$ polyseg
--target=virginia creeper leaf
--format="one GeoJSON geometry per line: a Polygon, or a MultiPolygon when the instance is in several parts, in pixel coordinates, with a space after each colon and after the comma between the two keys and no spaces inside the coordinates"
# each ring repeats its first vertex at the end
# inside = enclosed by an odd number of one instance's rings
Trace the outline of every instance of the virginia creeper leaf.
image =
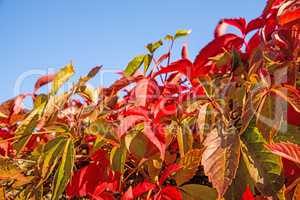
{"type": "Polygon", "coordinates": [[[124,69],[124,74],[127,78],[128,77],[134,74],[139,68],[143,63],[144,61],[145,55],[141,55],[137,56],[130,61],[127,66],[125,70],[124,69]]]}
{"type": "Polygon", "coordinates": [[[265,146],[273,153],[277,155],[285,158],[292,161],[300,164],[300,146],[296,144],[289,143],[285,143],[281,142],[283,143],[279,143],[269,144],[265,146]]]}
{"type": "Polygon", "coordinates": [[[53,81],[52,84],[51,94],[54,95],[55,95],[60,88],[74,73],[74,69],[72,65],[73,64],[68,64],[58,72],[57,73],[55,76],[53,81]]]}
{"type": "Polygon", "coordinates": [[[202,164],[204,167],[204,173],[208,176],[214,187],[217,191],[219,197],[223,197],[223,196],[229,187],[231,185],[232,181],[235,177],[239,162],[240,154],[240,142],[239,137],[237,133],[233,127],[231,130],[224,131],[224,130],[219,131],[215,128],[208,134],[204,142],[205,149],[202,156],[202,164]]]}
{"type": "Polygon", "coordinates": [[[282,187],[284,183],[284,180],[282,176],[281,161],[280,157],[275,155],[265,147],[267,143],[257,128],[250,125],[241,137],[243,143],[242,147],[243,158],[245,161],[250,174],[255,183],[256,186],[262,194],[269,196],[276,195],[277,193],[282,187]]]}
{"type": "Polygon", "coordinates": [[[74,149],[74,145],[72,139],[68,139],[65,144],[64,147],[61,160],[54,177],[53,182],[53,187],[51,200],[57,200],[61,197],[60,196],[64,191],[72,175],[74,163],[75,154],[74,149]]]}

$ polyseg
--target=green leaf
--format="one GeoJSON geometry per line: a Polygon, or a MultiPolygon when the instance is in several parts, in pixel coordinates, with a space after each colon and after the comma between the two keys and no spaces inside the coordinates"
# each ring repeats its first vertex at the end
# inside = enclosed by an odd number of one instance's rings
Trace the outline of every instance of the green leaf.
{"type": "Polygon", "coordinates": [[[240,159],[239,167],[238,167],[236,175],[231,185],[227,191],[225,195],[225,199],[236,200],[241,200],[242,198],[242,196],[245,191],[247,186],[249,186],[253,194],[254,194],[254,183],[248,171],[245,161],[242,159],[240,159]]]}
{"type": "Polygon", "coordinates": [[[177,30],[175,34],[174,39],[178,39],[178,38],[186,36],[190,34],[191,32],[191,30],[177,30]]]}
{"type": "Polygon", "coordinates": [[[242,62],[239,54],[237,50],[235,49],[232,50],[232,56],[231,54],[232,58],[232,68],[235,69],[242,65],[242,62]]]}
{"type": "Polygon", "coordinates": [[[61,160],[54,177],[53,183],[53,187],[51,200],[57,200],[61,197],[60,196],[64,191],[72,175],[73,170],[75,153],[74,149],[74,145],[71,139],[68,139],[65,144],[61,160]]]}
{"type": "Polygon", "coordinates": [[[57,164],[62,155],[66,142],[66,138],[64,137],[58,137],[50,141],[44,146],[43,153],[40,159],[41,165],[40,174],[41,172],[41,180],[39,185],[45,181],[50,176],[57,164]]]}
{"type": "Polygon", "coordinates": [[[181,186],[180,189],[184,200],[216,200],[217,198],[217,194],[216,190],[210,187],[204,185],[194,184],[186,184],[188,185],[181,186]]]}
{"type": "Polygon", "coordinates": [[[60,88],[65,82],[69,80],[69,79],[74,73],[74,69],[72,65],[73,64],[68,64],[68,65],[61,69],[56,75],[52,83],[51,95],[55,95],[60,88]]]}
{"type": "Polygon", "coordinates": [[[263,195],[272,196],[277,194],[284,184],[284,179],[282,175],[281,161],[280,157],[277,156],[271,153],[265,146],[267,143],[257,128],[250,125],[241,137],[243,143],[242,146],[242,154],[250,175],[255,183],[256,186],[263,195]]]}
{"type": "Polygon", "coordinates": [[[127,151],[125,145],[121,145],[120,147],[115,147],[111,150],[110,159],[111,166],[113,171],[114,171],[122,173],[124,172],[124,167],[126,159],[126,155],[127,151]]]}
{"type": "Polygon", "coordinates": [[[144,61],[144,73],[146,73],[152,61],[153,57],[152,55],[148,54],[146,56],[145,54],[144,61]]]}
{"type": "Polygon", "coordinates": [[[127,66],[125,70],[124,71],[124,75],[128,77],[129,76],[133,75],[140,67],[143,63],[144,61],[145,55],[141,55],[137,56],[130,61],[127,66]]]}
{"type": "Polygon", "coordinates": [[[202,156],[202,162],[201,162],[204,167],[204,173],[208,176],[214,187],[218,192],[219,198],[223,197],[235,177],[237,169],[239,164],[240,156],[240,141],[239,136],[235,128],[227,129],[221,127],[218,129],[216,128],[209,133],[204,142],[205,149],[202,156]]]}
{"type": "Polygon", "coordinates": [[[146,47],[151,54],[153,54],[157,49],[163,45],[163,41],[161,40],[159,40],[159,41],[151,43],[149,43],[146,47]]]}
{"type": "Polygon", "coordinates": [[[41,110],[39,109],[34,109],[19,125],[15,132],[15,136],[21,136],[15,140],[13,144],[14,149],[18,152],[16,153],[19,154],[27,144],[29,141],[36,126],[38,122],[39,117],[41,110]]]}
{"type": "Polygon", "coordinates": [[[174,37],[173,36],[168,34],[169,35],[166,35],[164,39],[168,41],[173,41],[174,39],[174,37]]]}

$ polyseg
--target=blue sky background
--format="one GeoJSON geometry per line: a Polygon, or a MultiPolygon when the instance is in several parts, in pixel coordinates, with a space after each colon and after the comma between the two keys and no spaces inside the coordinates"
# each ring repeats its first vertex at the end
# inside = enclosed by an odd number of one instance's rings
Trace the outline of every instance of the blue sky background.
{"type": "MultiPolygon", "coordinates": [[[[104,69],[123,69],[132,57],[145,52],[144,46],[148,43],[162,38],[169,33],[173,33],[178,29],[192,29],[192,33],[187,40],[192,59],[200,49],[213,38],[214,27],[221,18],[244,17],[248,20],[260,15],[266,0],[147,0],[56,0],[0,0],[0,72],[1,76],[0,97],[1,102],[14,96],[14,88],[19,77],[25,73],[46,73],[48,69],[57,70],[72,60],[79,76],[88,72],[90,68],[100,64],[104,65],[104,69]]],[[[38,74],[27,77],[21,82],[21,92],[31,92],[38,74]]],[[[107,85],[117,77],[105,72],[104,82],[107,85]]],[[[100,84],[101,78],[100,75],[93,84],[100,84]]]]}

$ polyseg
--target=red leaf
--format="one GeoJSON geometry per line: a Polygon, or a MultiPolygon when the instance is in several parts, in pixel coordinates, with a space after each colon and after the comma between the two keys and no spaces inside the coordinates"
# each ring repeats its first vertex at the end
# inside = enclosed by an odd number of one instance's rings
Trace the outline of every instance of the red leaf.
{"type": "Polygon", "coordinates": [[[122,119],[121,118],[121,122],[117,130],[117,134],[120,139],[129,129],[130,129],[137,124],[146,120],[145,119],[143,116],[135,115],[131,115],[126,117],[122,119]]]}
{"type": "MultiPolygon", "coordinates": [[[[196,70],[202,67],[208,62],[209,58],[214,56],[224,51],[224,47],[226,49],[231,49],[232,47],[236,47],[236,49],[240,49],[244,41],[242,38],[234,34],[226,34],[217,38],[212,41],[201,50],[197,56],[194,62],[194,67],[196,70]]],[[[195,74],[192,75],[196,77],[198,74],[193,73],[195,74]]]]}
{"type": "Polygon", "coordinates": [[[287,1],[281,5],[281,7],[278,12],[278,21],[281,26],[289,25],[293,25],[299,23],[300,21],[300,8],[299,3],[296,2],[298,1],[287,1]]]}
{"type": "Polygon", "coordinates": [[[259,32],[256,32],[251,38],[248,42],[248,43],[246,47],[246,52],[248,56],[249,57],[250,57],[254,50],[259,47],[261,41],[260,37],[259,32]]]}
{"type": "Polygon", "coordinates": [[[149,192],[147,191],[153,190],[156,186],[157,185],[147,182],[149,181],[145,181],[139,184],[135,187],[132,189],[133,195],[136,198],[143,194],[144,193],[149,192]]]}
{"type": "Polygon", "coordinates": [[[131,200],[135,199],[139,197],[143,194],[147,192],[156,188],[156,185],[148,182],[146,180],[141,183],[140,183],[133,188],[131,186],[122,197],[122,200],[131,200]]]}
{"type": "Polygon", "coordinates": [[[188,56],[188,49],[186,48],[188,48],[186,43],[185,43],[182,48],[181,55],[183,60],[184,59],[189,59],[188,56]]]}
{"type": "Polygon", "coordinates": [[[155,80],[149,79],[143,79],[139,81],[138,80],[135,90],[135,98],[136,96],[135,102],[137,106],[140,106],[145,107],[150,104],[149,103],[158,98],[160,94],[160,90],[155,80]]]}
{"type": "Polygon", "coordinates": [[[285,158],[294,162],[299,163],[300,163],[300,146],[292,143],[287,143],[281,142],[283,143],[269,144],[265,146],[273,153],[277,155],[285,158]]]}
{"type": "Polygon", "coordinates": [[[162,185],[168,177],[172,175],[174,173],[181,169],[182,167],[181,165],[177,163],[174,163],[170,165],[163,171],[161,176],[159,180],[159,184],[162,185]]]}
{"type": "Polygon", "coordinates": [[[255,200],[255,199],[251,191],[249,186],[247,185],[245,192],[244,192],[241,200],[255,200]]]}
{"type": "Polygon", "coordinates": [[[293,182],[298,178],[300,177],[300,167],[297,166],[297,164],[291,161],[284,158],[282,158],[283,168],[284,172],[284,176],[286,180],[286,185],[290,185],[293,182]]]}
{"type": "Polygon", "coordinates": [[[296,126],[300,126],[300,112],[297,112],[292,106],[288,105],[287,112],[287,121],[288,123],[296,126]]]}
{"type": "Polygon", "coordinates": [[[55,76],[55,74],[49,74],[45,75],[39,78],[35,84],[34,88],[34,92],[35,94],[37,90],[41,87],[49,83],[50,82],[52,82],[55,76]]]}
{"type": "Polygon", "coordinates": [[[22,104],[24,100],[26,97],[26,95],[21,95],[17,96],[14,102],[13,113],[16,114],[20,113],[23,108],[22,109],[22,104]]]}
{"type": "Polygon", "coordinates": [[[164,132],[163,131],[161,125],[156,125],[148,123],[144,123],[144,133],[147,138],[157,147],[160,153],[162,160],[164,160],[165,152],[166,148],[164,132]]]}
{"type": "Polygon", "coordinates": [[[254,19],[249,22],[246,29],[246,34],[247,34],[252,31],[263,27],[265,24],[265,19],[260,17],[255,19],[254,19]]]}
{"type": "Polygon", "coordinates": [[[167,105],[162,107],[155,116],[155,119],[153,119],[157,122],[159,122],[162,118],[167,116],[174,115],[177,113],[177,109],[178,105],[177,106],[174,102],[174,104],[167,105]]]}
{"type": "Polygon", "coordinates": [[[220,21],[215,30],[215,38],[217,38],[225,34],[226,27],[229,25],[233,26],[239,29],[244,36],[246,33],[246,20],[243,18],[238,18],[236,19],[224,19],[220,21]]]}
{"type": "Polygon", "coordinates": [[[91,196],[96,197],[100,200],[103,192],[104,197],[108,195],[104,193],[109,191],[114,192],[117,188],[117,181],[119,177],[116,177],[108,167],[109,162],[105,152],[100,149],[93,157],[94,161],[98,160],[97,161],[86,166],[75,172],[70,182],[67,187],[66,192],[67,192],[67,196],[71,198],[74,197],[91,196]]]}
{"type": "Polygon", "coordinates": [[[173,186],[167,186],[161,190],[158,195],[155,196],[154,200],[183,200],[181,192],[175,187],[173,186]]]}
{"type": "Polygon", "coordinates": [[[191,76],[192,70],[193,65],[190,60],[186,59],[182,59],[180,60],[179,60],[170,64],[169,66],[161,68],[162,69],[155,73],[154,77],[158,76],[158,75],[167,73],[172,72],[179,72],[186,75],[188,78],[190,74],[191,76]]]}

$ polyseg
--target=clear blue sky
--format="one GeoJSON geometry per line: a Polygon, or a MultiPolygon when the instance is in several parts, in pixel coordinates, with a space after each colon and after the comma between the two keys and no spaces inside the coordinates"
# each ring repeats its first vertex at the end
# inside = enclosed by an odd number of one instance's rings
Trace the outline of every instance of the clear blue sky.
{"type": "MultiPolygon", "coordinates": [[[[259,15],[265,4],[265,0],[142,0],[21,0],[0,0],[0,72],[1,76],[0,93],[0,101],[13,97],[16,81],[20,75],[31,70],[40,70],[45,73],[48,68],[57,69],[72,60],[78,74],[83,75],[93,66],[102,64],[107,69],[122,69],[133,56],[144,52],[144,44],[161,38],[166,34],[174,32],[178,29],[192,29],[192,34],[188,39],[190,54],[193,58],[202,46],[212,39],[214,27],[221,18],[244,17],[249,20],[259,15]]],[[[33,85],[38,75],[34,75],[23,80],[21,92],[32,91],[33,85]]],[[[105,84],[109,84],[116,77],[105,74],[105,84]]]]}

